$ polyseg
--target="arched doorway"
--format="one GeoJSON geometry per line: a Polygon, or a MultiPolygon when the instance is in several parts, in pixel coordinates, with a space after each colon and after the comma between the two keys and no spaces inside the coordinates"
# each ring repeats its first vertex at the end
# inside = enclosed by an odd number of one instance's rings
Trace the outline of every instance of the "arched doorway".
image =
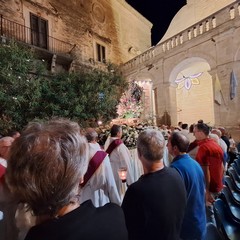
{"type": "Polygon", "coordinates": [[[148,72],[138,72],[127,79],[129,80],[127,81],[131,82],[133,81],[141,87],[142,87],[143,91],[142,102],[143,106],[143,110],[141,114],[140,119],[141,122],[150,124],[155,125],[156,123],[156,110],[154,94],[153,88],[153,84],[154,76],[148,72]]]}
{"type": "Polygon", "coordinates": [[[138,80],[134,81],[143,89],[143,95],[142,102],[144,107],[141,116],[141,121],[142,121],[149,124],[153,124],[155,123],[155,119],[154,96],[152,90],[152,83],[151,79],[147,79],[143,80],[138,80]]]}
{"type": "Polygon", "coordinates": [[[210,66],[203,58],[195,58],[190,58],[181,62],[173,69],[170,80],[172,85],[176,90],[176,117],[178,122],[181,121],[189,124],[196,123],[199,119],[203,119],[207,123],[213,126],[215,122],[214,113],[213,88],[212,80],[212,76],[209,74],[210,66]]]}

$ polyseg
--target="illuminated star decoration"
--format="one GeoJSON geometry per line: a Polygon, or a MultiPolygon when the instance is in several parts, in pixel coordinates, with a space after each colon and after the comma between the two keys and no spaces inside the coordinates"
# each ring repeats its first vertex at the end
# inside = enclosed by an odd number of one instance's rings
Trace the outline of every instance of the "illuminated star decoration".
{"type": "Polygon", "coordinates": [[[203,72],[201,72],[188,76],[187,77],[183,75],[183,77],[179,79],[176,79],[175,82],[178,86],[177,85],[177,89],[183,89],[181,88],[185,87],[185,89],[190,90],[191,86],[194,85],[199,85],[200,83],[198,77],[202,75],[203,72]]]}

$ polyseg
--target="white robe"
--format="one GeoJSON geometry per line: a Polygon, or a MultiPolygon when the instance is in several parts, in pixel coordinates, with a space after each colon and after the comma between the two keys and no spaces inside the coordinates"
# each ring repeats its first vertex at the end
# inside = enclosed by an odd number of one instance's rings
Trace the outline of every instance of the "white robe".
{"type": "Polygon", "coordinates": [[[7,162],[4,158],[0,157],[0,163],[3,167],[7,168],[7,162]]]}
{"type": "Polygon", "coordinates": [[[141,162],[138,157],[137,148],[134,148],[129,150],[132,158],[132,166],[134,174],[133,175],[133,180],[134,182],[138,180],[141,175],[143,175],[144,171],[143,170],[143,166],[141,162]]]}
{"type": "MultiPolygon", "coordinates": [[[[112,202],[121,205],[121,200],[117,189],[109,159],[108,154],[93,175],[82,189],[80,195],[80,203],[81,203],[89,199],[91,199],[95,207],[103,206],[104,205],[109,202],[112,202]]],[[[89,158],[90,160],[94,156],[97,151],[101,150],[101,149],[98,143],[89,143],[89,147],[90,153],[89,158]]]]}
{"type": "MultiPolygon", "coordinates": [[[[132,159],[132,166],[134,174],[133,176],[133,180],[134,182],[138,180],[144,173],[143,166],[141,162],[138,157],[137,148],[133,148],[135,149],[130,149],[130,151],[132,159]]],[[[172,159],[171,155],[168,154],[168,150],[166,146],[165,145],[164,150],[163,161],[165,166],[169,166],[172,160],[172,159]]],[[[166,142],[167,144],[167,141],[166,142]]]]}
{"type": "MultiPolygon", "coordinates": [[[[126,188],[126,184],[123,184],[119,177],[118,172],[119,169],[125,167],[127,168],[127,184],[129,185],[133,183],[134,181],[134,172],[133,165],[132,167],[133,162],[129,149],[122,143],[113,150],[109,156],[112,169],[115,180],[120,197],[121,195],[121,200],[122,200],[125,193],[126,188]]],[[[109,144],[111,144],[113,140],[119,139],[115,137],[111,137],[110,140],[109,144]]]]}

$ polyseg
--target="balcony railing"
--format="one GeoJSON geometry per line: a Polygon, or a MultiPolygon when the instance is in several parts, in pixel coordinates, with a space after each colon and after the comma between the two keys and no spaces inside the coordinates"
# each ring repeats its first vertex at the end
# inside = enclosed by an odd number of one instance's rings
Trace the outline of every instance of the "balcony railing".
{"type": "Polygon", "coordinates": [[[11,39],[41,48],[49,51],[56,54],[69,54],[73,48],[75,46],[71,44],[52,37],[46,34],[34,31],[32,29],[25,26],[9,20],[5,18],[1,15],[0,20],[0,33],[2,38],[11,39]]]}
{"type": "MultiPolygon", "coordinates": [[[[225,25],[227,22],[231,22],[235,21],[236,22],[240,20],[240,5],[239,1],[230,4],[222,9],[202,20],[193,25],[179,33],[169,39],[167,39],[163,42],[159,43],[155,46],[152,47],[141,54],[132,59],[125,63],[122,68],[124,70],[122,71],[131,70],[134,68],[139,68],[139,64],[146,63],[157,57],[160,58],[166,56],[167,52],[173,50],[171,49],[182,47],[183,44],[192,40],[206,33],[219,28],[218,33],[221,27],[225,25]]],[[[233,22],[230,26],[232,29],[235,25],[233,22]]]]}

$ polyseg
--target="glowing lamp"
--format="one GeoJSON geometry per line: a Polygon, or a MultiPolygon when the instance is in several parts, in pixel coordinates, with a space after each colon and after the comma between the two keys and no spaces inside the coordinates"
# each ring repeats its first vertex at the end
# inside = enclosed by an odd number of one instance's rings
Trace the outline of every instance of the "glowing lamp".
{"type": "Polygon", "coordinates": [[[118,170],[118,172],[119,177],[124,184],[126,182],[127,174],[127,168],[125,167],[121,168],[118,170]]]}

